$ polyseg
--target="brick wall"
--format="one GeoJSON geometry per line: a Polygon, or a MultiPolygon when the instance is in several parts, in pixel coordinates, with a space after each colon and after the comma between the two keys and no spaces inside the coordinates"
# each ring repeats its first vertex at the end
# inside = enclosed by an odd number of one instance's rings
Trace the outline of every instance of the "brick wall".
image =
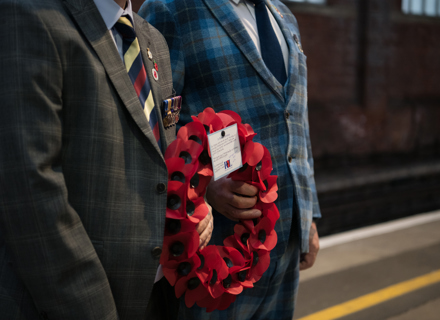
{"type": "MultiPolygon", "coordinates": [[[[440,18],[408,16],[401,13],[401,0],[328,0],[325,6],[285,2],[297,18],[300,27],[303,46],[307,56],[308,70],[309,116],[315,164],[318,169],[334,165],[369,162],[373,159],[410,157],[414,158],[440,154],[440,18]]],[[[136,12],[144,0],[132,0],[133,8],[136,12]]]]}
{"type": "Polygon", "coordinates": [[[308,57],[309,83],[309,113],[312,142],[316,166],[325,166],[342,162],[369,161],[373,155],[375,159],[392,155],[412,157],[440,154],[440,56],[440,18],[409,16],[400,13],[400,0],[328,0],[326,6],[286,3],[298,19],[304,50],[308,57]]]}

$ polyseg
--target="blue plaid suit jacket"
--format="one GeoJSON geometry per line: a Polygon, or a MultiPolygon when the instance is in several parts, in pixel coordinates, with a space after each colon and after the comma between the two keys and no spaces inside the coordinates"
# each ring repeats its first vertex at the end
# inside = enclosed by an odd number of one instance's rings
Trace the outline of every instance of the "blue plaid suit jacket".
{"type": "MultiPolygon", "coordinates": [[[[261,57],[243,25],[235,13],[229,0],[147,0],[138,13],[163,33],[170,49],[173,74],[173,83],[176,91],[183,96],[182,117],[183,123],[190,121],[190,115],[197,114],[207,107],[211,107],[217,112],[228,109],[239,113],[245,123],[249,123],[258,134],[254,139],[268,148],[272,156],[274,170],[272,174],[278,175],[279,196],[276,203],[282,216],[276,226],[278,237],[278,244],[272,252],[272,258],[279,258],[285,251],[291,231],[292,219],[298,219],[301,231],[301,252],[308,252],[308,238],[312,217],[320,218],[320,213],[314,180],[313,161],[310,142],[307,103],[307,79],[306,58],[295,39],[295,35],[299,40],[299,32],[296,19],[287,7],[278,0],[266,1],[283,33],[289,48],[288,79],[284,87],[275,78],[266,67],[261,57]]],[[[221,239],[233,232],[232,223],[221,217],[216,217],[213,240],[221,245],[221,239]]],[[[294,228],[291,240],[299,236],[294,228]]]]}

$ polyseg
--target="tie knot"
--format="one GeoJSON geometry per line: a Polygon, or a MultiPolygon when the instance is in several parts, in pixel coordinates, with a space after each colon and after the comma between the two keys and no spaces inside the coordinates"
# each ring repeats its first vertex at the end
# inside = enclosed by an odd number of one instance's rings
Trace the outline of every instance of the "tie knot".
{"type": "Polygon", "coordinates": [[[251,2],[255,4],[255,6],[259,6],[258,5],[263,3],[264,5],[264,0],[250,0],[251,2]]]}
{"type": "Polygon", "coordinates": [[[123,38],[136,38],[136,36],[133,25],[132,21],[129,15],[123,15],[125,16],[121,16],[115,24],[115,26],[116,30],[120,33],[123,38]]]}

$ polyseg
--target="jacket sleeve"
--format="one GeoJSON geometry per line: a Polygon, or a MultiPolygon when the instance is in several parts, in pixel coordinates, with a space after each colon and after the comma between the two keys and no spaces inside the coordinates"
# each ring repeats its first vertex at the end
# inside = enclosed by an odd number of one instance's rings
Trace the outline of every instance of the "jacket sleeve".
{"type": "Polygon", "coordinates": [[[41,9],[34,8],[26,2],[3,0],[1,9],[9,27],[0,29],[0,40],[3,45],[0,54],[0,68],[2,76],[0,82],[0,231],[14,270],[32,297],[37,310],[49,319],[78,320],[93,319],[97,320],[118,318],[108,279],[78,214],[68,201],[68,189],[64,180],[62,164],[63,126],[63,62],[57,54],[57,43],[53,36],[55,15],[52,20],[43,19],[47,14],[41,15],[41,9]]]}
{"type": "Polygon", "coordinates": [[[141,7],[138,14],[162,33],[166,40],[170,51],[171,68],[173,75],[173,85],[177,95],[180,95],[184,87],[185,69],[185,64],[179,25],[176,18],[176,8],[173,7],[173,3],[169,3],[165,0],[146,0],[141,7]]]}

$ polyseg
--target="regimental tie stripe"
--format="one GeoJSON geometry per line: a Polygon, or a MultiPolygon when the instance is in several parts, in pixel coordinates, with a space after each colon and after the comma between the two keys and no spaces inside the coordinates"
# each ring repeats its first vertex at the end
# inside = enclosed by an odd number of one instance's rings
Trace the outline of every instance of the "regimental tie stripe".
{"type": "Polygon", "coordinates": [[[139,43],[134,31],[133,25],[129,16],[122,16],[115,25],[116,28],[123,38],[123,48],[124,60],[128,74],[133,84],[142,106],[146,117],[149,122],[156,140],[160,149],[161,147],[159,128],[157,115],[154,109],[154,102],[149,81],[148,80],[145,68],[142,59],[139,43]]]}

